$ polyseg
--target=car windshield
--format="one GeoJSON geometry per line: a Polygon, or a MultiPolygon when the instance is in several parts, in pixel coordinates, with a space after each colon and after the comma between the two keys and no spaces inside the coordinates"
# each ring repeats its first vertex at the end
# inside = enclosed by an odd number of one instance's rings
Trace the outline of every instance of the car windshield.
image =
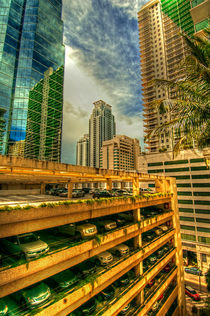
{"type": "Polygon", "coordinates": [[[19,236],[19,240],[20,244],[24,244],[32,242],[37,241],[37,237],[34,235],[27,235],[25,236],[19,236]]]}

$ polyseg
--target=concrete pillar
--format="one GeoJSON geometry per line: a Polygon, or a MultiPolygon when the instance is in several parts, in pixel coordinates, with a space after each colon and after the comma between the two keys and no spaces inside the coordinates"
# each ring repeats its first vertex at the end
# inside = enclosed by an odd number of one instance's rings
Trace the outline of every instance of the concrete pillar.
{"type": "Polygon", "coordinates": [[[178,293],[179,311],[179,315],[183,316],[186,315],[185,296],[184,279],[184,275],[183,256],[181,239],[180,226],[178,208],[176,181],[176,179],[174,178],[170,178],[170,192],[174,194],[173,195],[171,199],[171,207],[174,212],[173,219],[173,226],[176,232],[174,236],[174,243],[177,250],[176,253],[176,264],[178,268],[177,277],[178,293]]]}
{"type": "Polygon", "coordinates": [[[112,190],[112,180],[109,178],[107,178],[106,187],[107,190],[112,190]]]}
{"type": "Polygon", "coordinates": [[[137,178],[133,178],[132,187],[133,185],[133,195],[138,195],[139,193],[139,178],[135,177],[137,178]]]}
{"type": "Polygon", "coordinates": [[[72,182],[68,182],[68,198],[72,198],[72,194],[73,184],[72,182]]]}
{"type": "Polygon", "coordinates": [[[45,183],[41,183],[41,187],[40,192],[41,194],[45,194],[45,193],[46,184],[45,183]]]}
{"type": "MultiPolygon", "coordinates": [[[[139,247],[140,249],[142,246],[142,237],[140,233],[139,235],[134,238],[134,247],[135,249],[139,247]]],[[[135,272],[136,276],[139,276],[143,274],[143,261],[140,262],[140,263],[135,266],[135,272]]],[[[139,305],[143,304],[144,300],[144,291],[142,290],[136,297],[136,304],[139,305]]],[[[137,209],[133,211],[134,222],[135,221],[140,222],[141,218],[140,209],[137,209]]]]}
{"type": "Polygon", "coordinates": [[[125,182],[121,182],[121,189],[125,189],[125,182]]]}

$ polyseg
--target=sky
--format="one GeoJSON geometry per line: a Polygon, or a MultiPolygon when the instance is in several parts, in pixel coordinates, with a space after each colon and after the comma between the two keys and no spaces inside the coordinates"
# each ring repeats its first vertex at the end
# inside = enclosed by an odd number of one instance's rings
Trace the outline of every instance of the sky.
{"type": "Polygon", "coordinates": [[[64,42],[66,48],[65,67],[64,94],[63,133],[62,134],[62,162],[72,164],[76,164],[76,143],[84,134],[88,132],[89,118],[93,108],[93,102],[101,99],[112,106],[112,111],[115,116],[117,134],[122,134],[139,139],[142,147],[143,145],[143,128],[142,105],[140,73],[139,40],[137,17],[137,13],[140,8],[148,0],[63,0],[64,42]]]}

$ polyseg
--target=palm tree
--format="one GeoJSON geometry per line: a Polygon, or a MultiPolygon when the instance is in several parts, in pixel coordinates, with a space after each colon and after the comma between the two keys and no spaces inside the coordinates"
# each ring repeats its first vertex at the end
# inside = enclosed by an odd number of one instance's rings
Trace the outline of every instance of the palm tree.
{"type": "Polygon", "coordinates": [[[190,145],[195,144],[199,149],[210,145],[210,118],[209,91],[210,76],[209,67],[209,57],[210,45],[208,38],[210,30],[205,30],[205,38],[200,38],[195,36],[192,38],[182,34],[186,42],[189,49],[189,53],[182,63],[180,71],[182,75],[183,79],[173,81],[158,79],[154,80],[156,84],[166,87],[169,89],[175,89],[176,93],[176,97],[169,100],[158,100],[154,101],[154,106],[158,107],[160,113],[170,112],[170,119],[167,123],[155,128],[146,138],[151,138],[154,134],[159,134],[163,131],[167,131],[170,127],[176,133],[180,135],[180,139],[174,143],[173,151],[176,154],[182,149],[190,145]]]}

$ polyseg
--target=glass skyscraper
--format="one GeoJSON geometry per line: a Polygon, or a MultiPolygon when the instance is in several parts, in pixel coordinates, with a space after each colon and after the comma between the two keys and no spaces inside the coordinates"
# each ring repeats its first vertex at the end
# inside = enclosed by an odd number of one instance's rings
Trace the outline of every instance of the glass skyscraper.
{"type": "Polygon", "coordinates": [[[61,19],[62,7],[62,0],[0,0],[0,36],[1,40],[0,47],[0,154],[5,154],[12,153],[12,148],[17,148],[16,144],[21,144],[25,141],[29,99],[29,91],[44,77],[44,73],[51,67],[54,71],[64,64],[63,27],[63,23],[61,19]]]}

